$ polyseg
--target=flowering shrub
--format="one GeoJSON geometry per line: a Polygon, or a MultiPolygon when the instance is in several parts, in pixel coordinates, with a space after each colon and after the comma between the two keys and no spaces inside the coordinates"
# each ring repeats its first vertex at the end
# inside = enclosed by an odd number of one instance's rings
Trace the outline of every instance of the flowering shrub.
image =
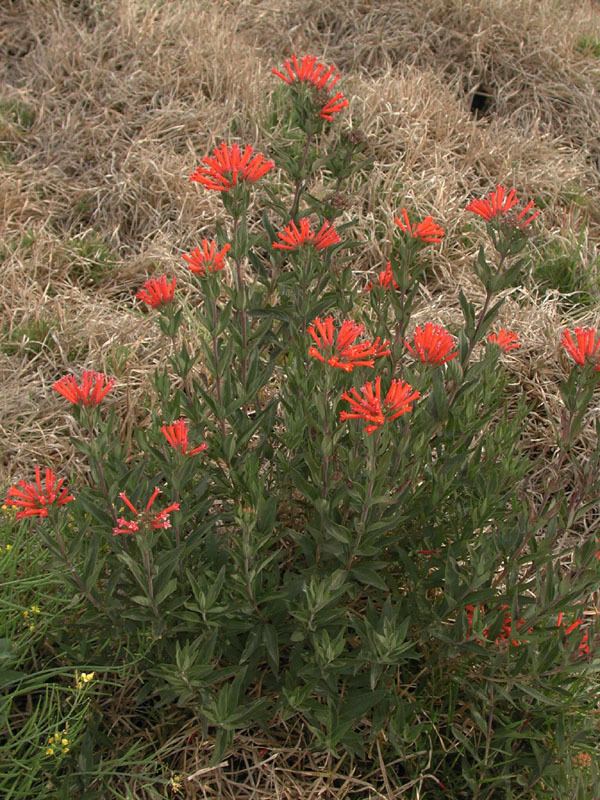
{"type": "Polygon", "coordinates": [[[597,512],[599,450],[584,463],[574,447],[598,383],[598,334],[593,330],[566,331],[561,342],[574,363],[562,388],[564,412],[556,423],[555,478],[541,495],[529,487],[540,465],[519,447],[528,403],[513,402],[504,360],[518,358],[519,332],[495,328],[506,291],[524,280],[525,250],[538,212],[503,187],[465,207],[480,218],[482,243],[474,267],[486,294],[480,305],[459,292],[463,321],[450,331],[433,320],[413,325],[429,249],[445,245],[445,231],[433,218],[398,210],[387,263],[363,293],[354,285],[346,251],[353,245],[340,204],[308,193],[309,180],[319,171],[336,194],[344,180],[365,166],[365,139],[352,130],[331,131],[349,102],[337,88],[338,72],[307,55],[273,71],[284,82],[276,99],[287,116],[271,159],[247,145],[221,143],[189,177],[199,189],[220,192],[224,212],[214,236],[183,256],[194,288],[193,313],[181,304],[176,278],[149,278],[137,294],[165,336],[165,360],[156,372],[145,425],[136,431],[134,453],[126,451],[110,398],[126,389],[100,373],[83,372],[81,387],[68,375],[53,386],[69,403],[80,428],[76,445],[89,460],[89,481],[71,481],[68,490],[51,470],[9,488],[4,504],[41,519],[30,535],[41,536],[64,570],[64,579],[88,605],[84,623],[104,631],[113,651],[124,658],[132,637],[145,640],[145,697],[158,707],[177,706],[198,717],[215,738],[214,763],[232,746],[236,731],[301,719],[314,748],[371,759],[375,753],[394,762],[398,781],[422,782],[429,798],[549,797],[571,785],[574,747],[593,746],[591,675],[598,669],[592,620],[585,610],[599,579],[598,545],[590,521],[597,512]],[[201,352],[191,353],[185,331],[190,324],[202,327],[201,352]],[[76,527],[67,527],[66,503],[76,527]]]}

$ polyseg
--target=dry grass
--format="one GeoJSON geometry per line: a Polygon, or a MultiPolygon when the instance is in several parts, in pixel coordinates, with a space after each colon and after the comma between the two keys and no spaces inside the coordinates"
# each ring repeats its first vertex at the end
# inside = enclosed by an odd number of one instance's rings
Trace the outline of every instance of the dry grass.
{"type": "MultiPolygon", "coordinates": [[[[0,10],[0,79],[0,223],[2,227],[0,302],[0,379],[2,383],[0,484],[29,473],[33,461],[60,463],[73,456],[66,441],[70,421],[49,386],[64,371],[88,367],[116,373],[122,388],[117,399],[129,432],[159,352],[154,326],[132,307],[131,294],[151,272],[177,269],[180,251],[189,249],[218,216],[219,199],[188,184],[186,177],[201,156],[235,125],[240,138],[261,144],[257,121],[273,83],[269,68],[293,52],[313,52],[336,62],[344,74],[353,125],[365,130],[375,164],[364,187],[353,193],[350,213],[358,219],[357,237],[364,245],[353,264],[357,273],[379,268],[389,249],[389,237],[373,235],[374,229],[390,232],[393,213],[403,204],[434,214],[448,230],[447,240],[431,257],[434,279],[423,295],[420,315],[451,324],[458,319],[457,288],[477,299],[483,293],[470,268],[478,233],[465,240],[464,202],[502,180],[544,205],[537,243],[582,233],[581,269],[595,262],[600,221],[600,58],[583,40],[600,42],[600,15],[596,3],[554,0],[330,0],[178,0],[5,0],[0,10]]],[[[510,361],[516,395],[525,391],[534,405],[527,446],[548,454],[547,472],[552,472],[552,425],[560,404],[557,385],[566,368],[557,348],[557,329],[570,323],[556,294],[540,299],[530,288],[513,292],[503,311],[526,344],[510,361]]],[[[209,778],[188,797],[395,797],[375,791],[386,784],[379,774],[371,789],[327,765],[298,760],[296,746],[268,762],[241,743],[240,758],[254,765],[244,778],[244,790],[224,773],[209,778]]],[[[597,308],[589,308],[577,321],[599,324],[597,308]]],[[[593,434],[579,444],[583,459],[593,434]]],[[[416,797],[426,797],[426,785],[414,789],[416,797]]]]}

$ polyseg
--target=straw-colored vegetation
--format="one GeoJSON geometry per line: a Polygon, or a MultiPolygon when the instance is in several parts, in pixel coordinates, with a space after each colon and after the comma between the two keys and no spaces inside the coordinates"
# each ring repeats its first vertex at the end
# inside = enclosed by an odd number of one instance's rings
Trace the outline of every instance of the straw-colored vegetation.
{"type": "MultiPolygon", "coordinates": [[[[127,436],[131,435],[159,348],[155,327],[134,304],[133,295],[149,274],[167,271],[186,281],[180,258],[219,218],[219,198],[188,184],[187,177],[202,155],[225,137],[255,143],[268,154],[270,142],[260,130],[273,80],[269,70],[292,53],[312,53],[339,66],[351,105],[348,119],[367,136],[372,168],[360,193],[347,192],[348,216],[358,222],[353,234],[361,243],[352,266],[359,282],[369,270],[380,270],[389,250],[393,215],[402,204],[435,216],[448,231],[443,245],[431,254],[430,283],[421,303],[422,317],[451,326],[458,314],[457,294],[461,287],[475,299],[483,293],[470,268],[480,237],[462,210],[470,197],[485,194],[501,181],[544,210],[532,236],[534,256],[527,287],[514,290],[502,313],[524,342],[518,358],[513,360],[515,396],[526,391],[535,410],[527,442],[536,452],[552,446],[555,434],[547,419],[560,402],[556,383],[566,374],[566,359],[559,353],[558,332],[565,324],[599,324],[600,140],[600,14],[593,0],[236,0],[5,0],[0,7],[0,226],[0,379],[1,485],[27,475],[32,463],[48,463],[72,475],[77,463],[67,441],[71,420],[49,386],[67,371],[90,367],[116,376],[128,390],[117,394],[127,436]]],[[[267,742],[242,741],[235,770],[209,773],[187,797],[270,798],[385,797],[371,788],[386,784],[376,763],[372,775],[349,776],[343,764],[311,760],[296,744],[302,732],[281,730],[279,750],[267,742]]],[[[177,762],[185,775],[206,761],[207,744],[190,731],[178,731],[157,758],[177,762]]],[[[115,721],[118,738],[153,736],[115,721]]],[[[579,445],[583,457],[594,433],[590,426],[579,445]]],[[[159,797],[134,786],[132,797],[159,797]]]]}

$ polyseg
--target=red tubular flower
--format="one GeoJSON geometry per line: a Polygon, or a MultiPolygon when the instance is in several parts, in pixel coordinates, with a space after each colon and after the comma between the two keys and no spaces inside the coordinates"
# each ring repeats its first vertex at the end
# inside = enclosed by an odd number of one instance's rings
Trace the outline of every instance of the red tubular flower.
{"type": "Polygon", "coordinates": [[[584,328],[576,327],[573,333],[569,330],[565,330],[562,335],[561,343],[564,348],[578,365],[583,366],[588,362],[594,364],[597,371],[600,371],[600,336],[594,327],[584,328]]]}
{"type": "Polygon", "coordinates": [[[335,114],[340,112],[349,105],[349,101],[347,99],[342,93],[338,92],[325,103],[320,112],[320,117],[328,121],[332,121],[335,114]]]}
{"type": "MultiPolygon", "coordinates": [[[[583,624],[583,618],[576,618],[569,626],[563,626],[564,615],[562,611],[558,613],[557,622],[557,627],[564,627],[564,635],[567,636],[569,635],[583,624]]],[[[590,654],[591,650],[589,644],[589,634],[587,630],[585,630],[578,646],[578,654],[581,656],[586,656],[590,654]]]]}
{"type": "MultiPolygon", "coordinates": [[[[331,93],[339,80],[340,76],[334,65],[327,66],[319,62],[316,57],[307,55],[303,56],[300,62],[294,54],[291,58],[285,61],[282,70],[273,68],[271,72],[289,85],[298,82],[312,84],[317,90],[331,93]]],[[[327,101],[320,111],[320,116],[327,121],[331,121],[334,115],[349,105],[348,101],[342,93],[338,92],[327,101]]]]}
{"type": "Polygon", "coordinates": [[[521,347],[518,334],[503,328],[500,328],[497,333],[490,333],[487,337],[487,341],[498,346],[502,351],[506,353],[521,347]]]}
{"type": "Polygon", "coordinates": [[[589,643],[589,636],[588,631],[585,631],[578,647],[578,652],[581,657],[586,656],[590,654],[591,650],[589,643]]]}
{"type": "Polygon", "coordinates": [[[223,192],[228,192],[240,182],[254,183],[275,167],[274,162],[265,158],[262,153],[255,153],[252,145],[247,145],[242,152],[238,144],[229,147],[225,142],[213,149],[213,156],[205,156],[202,160],[202,164],[190,176],[190,181],[201,183],[206,189],[223,192]]]}
{"type": "Polygon", "coordinates": [[[394,279],[391,262],[388,261],[384,270],[378,273],[378,278],[375,283],[371,282],[367,285],[367,290],[371,291],[376,285],[385,290],[392,288],[397,290],[399,287],[398,283],[394,279]]]}
{"type": "Polygon", "coordinates": [[[527,217],[534,207],[534,202],[530,201],[518,214],[511,214],[512,209],[519,204],[515,188],[507,191],[503,185],[498,185],[487,197],[473,200],[467,205],[465,210],[470,211],[483,218],[488,223],[498,217],[503,218],[515,227],[524,228],[534,221],[540,214],[539,210],[532,213],[527,217]]]}
{"type": "MultiPolygon", "coordinates": [[[[518,629],[522,628],[525,623],[523,618],[518,619],[515,626],[513,626],[512,614],[505,614],[503,618],[501,628],[498,635],[494,640],[495,645],[499,645],[508,640],[512,646],[517,647],[523,643],[523,640],[513,638],[515,632],[514,627],[518,629]]],[[[467,633],[466,640],[470,639],[472,631],[475,607],[472,603],[465,606],[467,618],[467,633]]],[[[482,632],[486,640],[489,637],[490,627],[485,627],[482,632]]],[[[486,614],[486,607],[480,604],[478,608],[482,614],[486,614]]],[[[504,604],[499,607],[504,611],[509,609],[508,604],[504,604]]],[[[483,640],[475,639],[479,644],[483,644],[483,640]]],[[[533,628],[529,628],[528,632],[533,632],[533,628]]]]}
{"type": "Polygon", "coordinates": [[[49,468],[45,468],[44,481],[42,486],[41,467],[35,466],[35,482],[31,483],[22,480],[8,489],[5,501],[6,505],[22,509],[16,513],[16,518],[20,519],[33,516],[48,517],[48,507],[53,505],[61,506],[74,500],[73,496],[69,494],[67,489],[63,487],[65,478],[58,479],[54,472],[49,468]]]}
{"type": "Polygon", "coordinates": [[[290,85],[295,82],[306,82],[310,83],[320,90],[331,91],[339,80],[340,76],[334,65],[327,66],[319,62],[316,57],[307,55],[303,56],[300,63],[296,56],[292,54],[292,57],[284,62],[283,68],[287,72],[285,73],[273,67],[272,73],[290,85]]]}
{"type": "Polygon", "coordinates": [[[428,216],[420,222],[415,225],[411,224],[406,208],[402,208],[400,212],[403,218],[395,217],[394,222],[402,231],[412,238],[418,239],[425,243],[440,243],[445,235],[444,229],[435,223],[432,217],[428,216]]]}
{"type": "Polygon", "coordinates": [[[191,272],[204,278],[209,273],[214,273],[223,270],[225,266],[225,256],[231,248],[231,244],[225,244],[221,250],[217,252],[217,243],[211,240],[203,239],[201,243],[201,249],[198,247],[194,248],[189,254],[183,254],[182,258],[186,261],[191,272]]]}
{"type": "Polygon", "coordinates": [[[469,640],[471,635],[473,624],[473,619],[475,612],[475,606],[472,604],[467,604],[465,607],[465,611],[467,618],[467,630],[466,639],[469,640]]]}
{"type": "Polygon", "coordinates": [[[580,626],[583,622],[582,618],[578,618],[572,623],[567,627],[565,628],[564,632],[565,636],[567,636],[580,626]]]}
{"type": "MultiPolygon", "coordinates": [[[[499,635],[495,638],[495,644],[498,645],[504,641],[510,641],[512,645],[516,647],[521,644],[521,640],[511,638],[513,635],[513,626],[512,615],[506,614],[504,617],[499,635]]],[[[520,628],[525,624],[525,620],[521,617],[516,623],[515,627],[520,628]]],[[[500,607],[504,610],[509,609],[508,605],[505,604],[500,607]]],[[[484,635],[487,636],[488,632],[488,628],[484,630],[484,635]]]]}
{"type": "Polygon", "coordinates": [[[363,366],[372,368],[374,364],[374,359],[389,355],[389,342],[383,341],[378,336],[373,342],[367,341],[357,344],[356,340],[364,333],[364,326],[349,320],[342,321],[339,331],[335,330],[333,317],[329,316],[323,320],[316,318],[307,329],[315,344],[309,348],[308,352],[310,356],[330,365],[348,372],[352,372],[357,367],[363,366]]]}
{"type": "Polygon", "coordinates": [[[275,249],[294,251],[306,244],[314,246],[316,250],[320,251],[340,242],[341,240],[337,232],[331,223],[327,221],[324,222],[318,232],[313,232],[310,220],[307,216],[299,220],[299,228],[293,220],[280,232],[277,235],[281,242],[273,243],[272,247],[275,249]]]}
{"type": "Polygon", "coordinates": [[[171,425],[162,425],[161,430],[167,441],[174,449],[178,450],[184,455],[193,456],[207,449],[208,445],[204,443],[188,451],[188,424],[187,420],[181,418],[171,425]]]}
{"type": "Polygon", "coordinates": [[[412,355],[424,363],[435,365],[445,364],[458,356],[458,352],[454,350],[455,344],[455,338],[442,326],[429,322],[422,326],[416,326],[413,336],[413,346],[405,339],[405,345],[412,355]]]}
{"type": "Polygon", "coordinates": [[[113,530],[113,535],[126,534],[134,534],[145,528],[156,529],[167,529],[172,526],[168,516],[174,511],[179,510],[180,506],[179,503],[173,503],[169,505],[163,510],[153,514],[149,512],[161,490],[157,486],[152,494],[144,510],[140,512],[135,508],[124,492],[120,493],[119,496],[136,518],[133,520],[127,520],[121,516],[117,521],[118,525],[113,530]]]}
{"type": "Polygon", "coordinates": [[[414,391],[410,385],[399,380],[392,380],[384,400],[381,399],[381,378],[377,377],[375,381],[364,384],[361,388],[360,392],[354,388],[342,395],[342,399],[348,402],[352,410],[340,412],[340,420],[361,419],[368,423],[365,428],[366,433],[370,435],[386,423],[394,420],[404,414],[413,410],[413,402],[420,397],[419,391],[414,391]]]}
{"type": "Polygon", "coordinates": [[[169,303],[173,300],[176,284],[176,279],[174,278],[169,283],[165,274],[157,278],[148,279],[137,293],[136,298],[153,308],[157,308],[169,303]]]}
{"type": "Polygon", "coordinates": [[[62,377],[53,384],[52,388],[74,405],[93,406],[98,405],[111,390],[115,382],[113,378],[109,380],[105,374],[93,371],[83,371],[82,376],[81,385],[78,385],[75,379],[72,375],[67,375],[62,377]]]}

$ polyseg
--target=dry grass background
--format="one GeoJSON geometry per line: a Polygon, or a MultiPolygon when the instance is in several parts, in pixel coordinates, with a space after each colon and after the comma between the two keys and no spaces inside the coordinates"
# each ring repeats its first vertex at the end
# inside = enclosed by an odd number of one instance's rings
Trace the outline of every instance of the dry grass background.
{"type": "MultiPolygon", "coordinates": [[[[344,90],[351,99],[351,123],[366,132],[375,165],[348,213],[358,219],[357,237],[364,243],[353,265],[357,274],[381,268],[390,239],[373,231],[390,230],[393,213],[403,204],[434,215],[448,230],[446,242],[432,253],[432,282],[422,296],[420,316],[450,324],[457,319],[458,288],[477,299],[483,293],[470,267],[478,236],[463,237],[466,201],[504,181],[545,207],[533,245],[579,239],[579,270],[591,270],[596,262],[600,219],[600,6],[593,0],[207,0],[4,0],[0,9],[0,171],[1,279],[0,400],[0,485],[29,473],[33,462],[60,464],[72,457],[66,436],[70,423],[63,404],[49,391],[53,381],[70,369],[98,368],[119,376],[121,388],[116,399],[130,432],[160,349],[153,322],[133,307],[132,294],[151,272],[169,271],[185,280],[179,257],[219,218],[219,199],[189,184],[186,177],[201,157],[236,124],[239,137],[268,149],[257,126],[274,82],[269,70],[293,52],[311,52],[337,64],[344,74],[344,90]],[[485,106],[477,115],[470,110],[476,94],[485,106]]],[[[526,391],[535,407],[527,442],[537,452],[547,450],[550,472],[553,434],[549,420],[560,406],[557,384],[567,368],[558,346],[558,332],[565,323],[600,323],[597,304],[570,318],[556,293],[542,297],[530,287],[513,291],[503,314],[526,342],[516,358],[510,358],[515,396],[526,391]]],[[[268,782],[188,796],[307,798],[366,796],[366,787],[309,778],[297,792],[289,775],[268,766],[268,782]]],[[[580,444],[583,458],[591,440],[592,430],[580,444]]]]}
{"type": "MultiPolygon", "coordinates": [[[[345,90],[352,100],[352,124],[365,130],[376,165],[349,212],[359,220],[357,237],[365,243],[354,264],[357,273],[380,267],[390,239],[374,235],[375,228],[390,230],[393,213],[402,203],[436,215],[448,230],[447,242],[433,255],[435,280],[423,298],[422,314],[450,322],[456,318],[456,296],[459,285],[476,297],[482,292],[469,270],[474,246],[461,240],[466,199],[504,181],[545,203],[539,241],[572,237],[573,229],[582,233],[581,270],[592,268],[600,223],[600,58],[581,43],[600,38],[600,16],[592,3],[545,0],[343,0],[229,0],[224,2],[133,0],[6,0],[0,11],[3,86],[0,101],[2,152],[1,204],[2,252],[0,367],[3,391],[0,433],[3,444],[0,483],[27,473],[33,460],[60,462],[69,452],[65,435],[69,423],[62,404],[49,390],[53,380],[71,368],[88,367],[116,372],[130,388],[117,400],[130,423],[158,353],[154,324],[133,309],[132,293],[152,271],[179,271],[179,253],[193,246],[200,232],[210,232],[219,212],[219,198],[200,192],[185,179],[200,157],[236,124],[241,138],[261,144],[257,123],[274,82],[269,69],[293,52],[313,52],[335,62],[345,75],[345,90]],[[485,95],[483,113],[470,112],[474,94],[485,95]]],[[[505,310],[528,344],[512,364],[522,387],[539,396],[541,417],[557,401],[556,382],[564,368],[557,359],[556,330],[566,321],[557,302],[517,291],[505,310]]],[[[540,437],[551,436],[540,419],[540,437]]]]}

